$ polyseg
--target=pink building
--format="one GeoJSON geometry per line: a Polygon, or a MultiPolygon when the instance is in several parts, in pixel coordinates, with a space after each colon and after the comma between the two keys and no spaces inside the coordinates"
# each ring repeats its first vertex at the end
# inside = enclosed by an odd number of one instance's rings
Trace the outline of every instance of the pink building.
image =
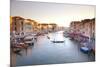
{"type": "Polygon", "coordinates": [[[93,37],[95,33],[95,18],[92,19],[85,19],[81,21],[72,21],[70,25],[70,32],[71,34],[73,33],[74,37],[75,40],[80,40],[84,38],[88,38],[88,39],[91,39],[91,37],[93,37]],[[80,36],[80,35],[82,35],[80,36]],[[81,37],[81,36],[83,36],[81,37]]]}

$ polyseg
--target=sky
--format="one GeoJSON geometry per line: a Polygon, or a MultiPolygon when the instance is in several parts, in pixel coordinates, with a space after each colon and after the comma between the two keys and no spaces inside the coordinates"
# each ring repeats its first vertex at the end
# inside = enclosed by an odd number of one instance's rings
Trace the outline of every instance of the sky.
{"type": "Polygon", "coordinates": [[[94,5],[77,5],[73,4],[61,3],[51,3],[41,2],[27,1],[23,1],[11,0],[11,6],[10,4],[11,8],[10,7],[11,11],[11,16],[20,16],[26,19],[32,19],[40,23],[55,23],[59,25],[60,26],[69,27],[71,21],[80,21],[84,19],[90,19],[95,17],[95,9],[96,9],[94,5]]]}

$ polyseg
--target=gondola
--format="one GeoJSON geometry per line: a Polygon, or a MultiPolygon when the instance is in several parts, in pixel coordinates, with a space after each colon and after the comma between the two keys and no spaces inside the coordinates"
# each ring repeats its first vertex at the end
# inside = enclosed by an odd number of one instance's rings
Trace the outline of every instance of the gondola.
{"type": "Polygon", "coordinates": [[[64,41],[51,41],[54,43],[64,43],[64,41]]]}

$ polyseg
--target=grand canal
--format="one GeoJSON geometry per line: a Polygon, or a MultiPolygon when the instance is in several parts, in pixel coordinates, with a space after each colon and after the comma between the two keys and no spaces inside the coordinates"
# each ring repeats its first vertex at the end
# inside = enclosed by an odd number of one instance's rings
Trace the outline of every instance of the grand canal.
{"type": "Polygon", "coordinates": [[[43,36],[38,36],[37,41],[38,42],[35,42],[34,46],[30,46],[25,49],[21,50],[21,52],[17,54],[16,53],[12,53],[12,57],[13,65],[19,66],[30,65],[34,65],[49,64],[53,64],[64,63],[68,63],[81,62],[85,62],[94,61],[95,58],[94,57],[92,54],[84,54],[84,53],[80,51],[79,43],[76,42],[72,40],[69,39],[71,38],[65,38],[63,35],[63,31],[59,31],[57,32],[46,34],[43,36]],[[51,41],[56,40],[62,41],[63,39],[64,43],[54,43],[51,41]],[[49,40],[47,37],[48,35],[50,38],[49,40]]]}

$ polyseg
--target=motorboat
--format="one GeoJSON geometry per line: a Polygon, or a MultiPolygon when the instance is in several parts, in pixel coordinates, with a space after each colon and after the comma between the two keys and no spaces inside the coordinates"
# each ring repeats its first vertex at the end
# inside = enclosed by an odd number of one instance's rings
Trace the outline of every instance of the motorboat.
{"type": "Polygon", "coordinates": [[[28,36],[24,38],[24,40],[25,44],[32,45],[34,45],[34,37],[32,36],[28,36]]]}
{"type": "Polygon", "coordinates": [[[90,50],[88,47],[81,47],[80,49],[83,53],[87,53],[91,51],[90,50]]]}

